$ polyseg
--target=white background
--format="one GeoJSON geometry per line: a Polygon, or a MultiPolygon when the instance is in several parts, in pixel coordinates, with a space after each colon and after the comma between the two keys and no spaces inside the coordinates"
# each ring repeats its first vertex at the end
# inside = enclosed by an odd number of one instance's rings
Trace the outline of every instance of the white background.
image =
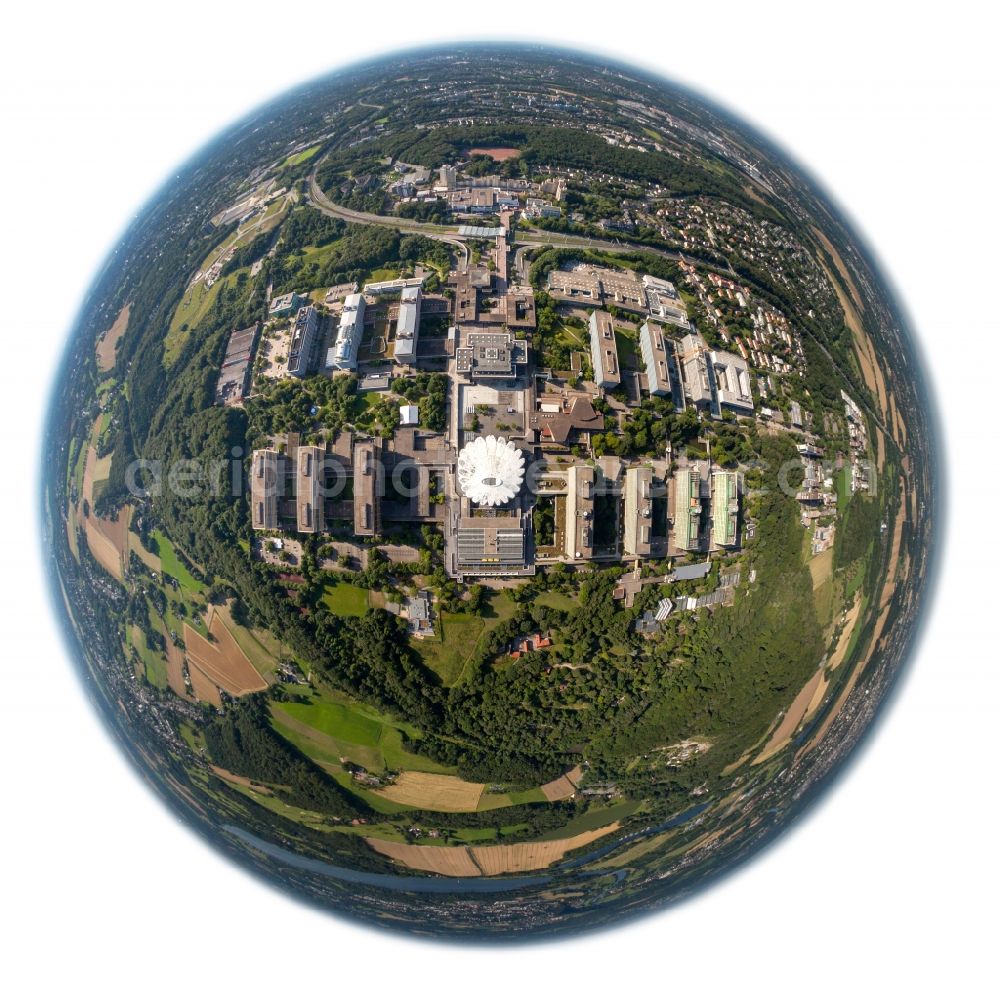
{"type": "Polygon", "coordinates": [[[630,5],[385,3],[316,3],[24,4],[3,14],[0,247],[3,339],[0,430],[7,460],[0,493],[2,801],[0,911],[0,983],[9,990],[103,986],[107,989],[357,989],[399,985],[405,989],[612,988],[620,983],[706,989],[858,988],[987,989],[995,930],[996,844],[997,562],[997,97],[996,28],[972,2],[953,2],[922,15],[918,5],[738,3],[630,5]],[[527,37],[611,53],[661,71],[713,97],[782,142],[821,179],[875,247],[909,308],[935,379],[944,425],[952,513],[942,577],[925,638],[893,706],[860,760],[803,826],[757,861],[702,896],[656,918],[568,943],[482,950],[385,937],[301,907],[221,860],[177,824],[128,767],[85,702],[55,632],[38,564],[33,478],[43,407],[67,331],[98,264],[134,213],[185,157],[250,107],[341,62],[417,42],[459,37],[466,26],[486,37],[527,37]]]}

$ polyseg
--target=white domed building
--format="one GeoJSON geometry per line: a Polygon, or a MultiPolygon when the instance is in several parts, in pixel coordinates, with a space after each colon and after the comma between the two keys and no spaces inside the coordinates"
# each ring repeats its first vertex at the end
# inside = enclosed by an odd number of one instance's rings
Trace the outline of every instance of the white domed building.
{"type": "Polygon", "coordinates": [[[457,477],[462,494],[478,506],[493,508],[507,504],[516,497],[523,483],[525,474],[525,461],[523,452],[511,441],[495,436],[480,436],[458,453],[457,477]]]}

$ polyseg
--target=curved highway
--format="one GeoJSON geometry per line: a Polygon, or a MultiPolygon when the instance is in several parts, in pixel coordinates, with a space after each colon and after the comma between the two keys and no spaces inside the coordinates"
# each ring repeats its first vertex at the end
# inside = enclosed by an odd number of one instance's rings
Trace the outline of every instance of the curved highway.
{"type": "MultiPolygon", "coordinates": [[[[465,254],[465,266],[468,266],[468,248],[460,239],[458,225],[442,225],[393,216],[383,215],[354,210],[334,203],[321,189],[316,181],[316,168],[309,176],[308,198],[314,207],[329,215],[349,222],[381,225],[391,227],[404,233],[417,233],[461,247],[465,254]]],[[[526,232],[516,238],[519,247],[556,247],[590,249],[606,251],[643,251],[675,261],[689,262],[733,277],[737,276],[731,268],[714,265],[703,260],[689,259],[683,252],[616,240],[606,240],[534,229],[526,232]]]]}

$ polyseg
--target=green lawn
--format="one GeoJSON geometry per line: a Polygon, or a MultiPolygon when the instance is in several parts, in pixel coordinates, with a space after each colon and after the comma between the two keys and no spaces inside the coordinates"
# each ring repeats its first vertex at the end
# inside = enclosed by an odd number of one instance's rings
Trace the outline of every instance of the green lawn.
{"type": "Polygon", "coordinates": [[[172,543],[162,531],[157,530],[152,533],[153,543],[155,547],[152,551],[160,557],[163,574],[173,577],[185,591],[200,594],[206,589],[205,584],[195,577],[179,559],[172,543]]]}
{"type": "Polygon", "coordinates": [[[445,685],[452,685],[457,682],[480,636],[485,629],[485,622],[477,616],[471,615],[442,613],[439,622],[440,639],[415,639],[413,643],[426,665],[437,674],[445,685]]]}
{"type": "Polygon", "coordinates": [[[836,476],[837,509],[839,513],[843,513],[851,497],[850,485],[851,473],[850,465],[846,465],[836,476]]]}
{"type": "Polygon", "coordinates": [[[517,606],[503,591],[495,592],[487,591],[481,616],[443,612],[438,623],[439,638],[433,639],[413,639],[410,643],[421,656],[426,665],[439,675],[445,685],[453,685],[460,682],[469,659],[482,647],[485,638],[494,627],[510,618],[516,612],[517,606]]]}
{"type": "MultiPolygon", "coordinates": [[[[412,738],[419,734],[403,722],[393,723],[390,718],[381,715],[377,718],[369,715],[373,709],[359,703],[350,704],[322,698],[313,698],[312,702],[277,702],[272,705],[273,727],[299,749],[331,773],[339,772],[341,758],[345,758],[373,772],[380,772],[385,768],[447,774],[455,771],[428,758],[407,752],[403,747],[403,729],[412,738]],[[310,729],[308,734],[282,721],[278,712],[310,729]]],[[[355,791],[367,797],[367,791],[355,786],[355,791]]],[[[395,809],[406,809],[393,803],[395,809]]]]}
{"type": "Polygon", "coordinates": [[[297,166],[306,162],[313,158],[319,152],[321,145],[317,145],[302,150],[289,156],[281,163],[281,167],[297,166]]]}
{"type": "Polygon", "coordinates": [[[310,703],[282,702],[275,705],[300,722],[332,738],[355,744],[377,747],[381,735],[382,725],[347,706],[331,701],[318,701],[310,703]]]}
{"type": "Polygon", "coordinates": [[[622,800],[606,806],[595,807],[574,818],[565,825],[539,836],[538,841],[557,840],[572,837],[581,833],[611,824],[615,821],[622,821],[639,809],[641,802],[636,800],[622,800]]]}
{"type": "Polygon", "coordinates": [[[146,679],[151,685],[164,690],[167,686],[166,660],[163,654],[152,650],[148,645],[143,631],[134,625],[131,632],[131,642],[143,663],[146,679]]]}
{"type": "Polygon", "coordinates": [[[343,582],[327,583],[321,600],[331,612],[339,616],[363,616],[369,607],[368,590],[343,582]]]}
{"type": "Polygon", "coordinates": [[[368,281],[377,282],[399,279],[399,269],[383,267],[371,270],[368,281]]]}
{"type": "Polygon", "coordinates": [[[622,369],[640,369],[640,362],[634,338],[617,328],[615,334],[616,343],[619,357],[619,363],[622,369]]]}
{"type": "Polygon", "coordinates": [[[579,606],[578,602],[572,597],[564,593],[557,591],[546,591],[535,598],[535,603],[554,609],[566,611],[573,611],[579,606]]]}
{"type": "Polygon", "coordinates": [[[228,282],[230,277],[217,280],[210,288],[206,288],[203,279],[186,291],[173,316],[164,341],[164,363],[169,366],[179,357],[189,332],[196,327],[212,306],[224,283],[228,282]],[[187,333],[181,329],[187,324],[187,333]]]}

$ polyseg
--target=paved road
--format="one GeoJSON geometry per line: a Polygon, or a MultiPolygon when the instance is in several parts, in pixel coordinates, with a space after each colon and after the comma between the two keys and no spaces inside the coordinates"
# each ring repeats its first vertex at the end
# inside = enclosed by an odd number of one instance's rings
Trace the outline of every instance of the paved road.
{"type": "MultiPolygon", "coordinates": [[[[309,199],[316,208],[327,214],[350,222],[381,225],[391,227],[404,233],[417,233],[461,247],[465,253],[465,265],[468,266],[468,249],[458,236],[458,225],[442,225],[391,216],[368,213],[340,206],[329,199],[317,185],[315,168],[309,179],[309,199]]],[[[518,249],[525,247],[558,247],[591,249],[607,251],[643,251],[676,261],[685,261],[735,277],[735,272],[727,266],[722,267],[689,258],[679,251],[651,247],[619,240],[607,240],[532,229],[516,235],[518,249]]]]}

